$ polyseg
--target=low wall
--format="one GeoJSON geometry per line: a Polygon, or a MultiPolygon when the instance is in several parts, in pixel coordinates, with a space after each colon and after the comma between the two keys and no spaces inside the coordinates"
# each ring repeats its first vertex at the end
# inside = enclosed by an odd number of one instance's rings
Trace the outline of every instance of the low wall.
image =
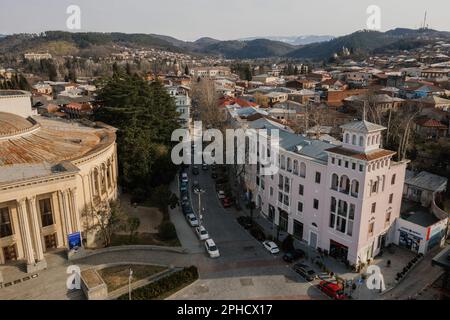
{"type": "Polygon", "coordinates": [[[86,258],[92,256],[108,253],[114,252],[129,251],[137,250],[154,251],[160,251],[167,252],[178,253],[182,254],[187,253],[186,249],[179,247],[171,247],[148,245],[132,245],[128,246],[124,246],[110,247],[94,250],[84,249],[77,252],[73,253],[68,256],[68,260],[73,261],[86,258]]]}

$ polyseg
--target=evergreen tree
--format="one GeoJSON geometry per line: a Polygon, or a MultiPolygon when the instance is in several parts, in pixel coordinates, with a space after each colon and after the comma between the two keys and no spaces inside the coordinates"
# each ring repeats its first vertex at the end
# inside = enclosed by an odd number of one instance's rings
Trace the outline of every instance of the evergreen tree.
{"type": "Polygon", "coordinates": [[[172,180],[176,170],[170,159],[170,152],[172,146],[171,137],[173,130],[179,128],[178,115],[174,101],[160,82],[149,83],[138,76],[119,72],[114,74],[111,78],[105,80],[99,93],[98,100],[100,106],[95,113],[95,119],[109,124],[117,128],[117,134],[119,165],[119,171],[122,185],[126,191],[139,193],[143,190],[147,193],[152,187],[172,180]]]}

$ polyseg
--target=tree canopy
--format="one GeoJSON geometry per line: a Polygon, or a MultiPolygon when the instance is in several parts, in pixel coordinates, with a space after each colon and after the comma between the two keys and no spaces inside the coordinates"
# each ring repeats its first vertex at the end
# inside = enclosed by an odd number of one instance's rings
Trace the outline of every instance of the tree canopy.
{"type": "Polygon", "coordinates": [[[137,75],[130,75],[125,73],[117,72],[110,78],[104,79],[100,85],[101,88],[98,97],[99,108],[95,111],[95,120],[104,122],[117,128],[117,136],[119,167],[119,173],[121,184],[125,191],[144,196],[154,187],[163,184],[168,184],[173,178],[177,168],[172,164],[170,156],[172,144],[171,137],[173,130],[179,128],[178,117],[174,100],[170,96],[161,83],[157,82],[149,83],[137,75]],[[159,171],[164,167],[164,175],[159,171]]]}

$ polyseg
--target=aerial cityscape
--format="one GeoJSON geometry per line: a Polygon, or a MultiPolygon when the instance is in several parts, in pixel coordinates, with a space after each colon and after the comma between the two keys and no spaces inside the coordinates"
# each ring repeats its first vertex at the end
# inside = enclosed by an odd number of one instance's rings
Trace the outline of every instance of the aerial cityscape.
{"type": "Polygon", "coordinates": [[[224,315],[269,315],[277,309],[276,300],[450,300],[450,54],[450,5],[432,0],[425,4],[412,1],[409,13],[399,17],[400,4],[383,1],[350,1],[346,4],[302,4],[294,0],[231,2],[222,11],[223,2],[199,0],[189,6],[183,1],[132,1],[135,7],[127,9],[123,2],[60,1],[10,2],[0,0],[0,153],[0,300],[171,300],[180,307],[173,314],[209,317],[224,315]],[[196,301],[242,301],[241,305],[227,304],[222,309],[192,304],[196,301]],[[52,20],[49,24],[26,18],[33,14],[52,20]],[[313,27],[315,18],[330,26],[313,27]],[[183,20],[178,10],[192,17],[183,20]]]}

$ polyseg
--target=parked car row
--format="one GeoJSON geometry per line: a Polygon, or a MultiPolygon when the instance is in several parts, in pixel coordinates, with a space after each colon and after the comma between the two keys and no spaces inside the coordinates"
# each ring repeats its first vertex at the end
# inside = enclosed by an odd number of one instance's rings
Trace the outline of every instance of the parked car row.
{"type": "MultiPolygon", "coordinates": [[[[180,179],[180,202],[182,211],[189,225],[193,228],[196,235],[200,241],[205,241],[205,249],[208,254],[211,258],[215,258],[220,257],[220,253],[216,245],[212,239],[211,239],[209,234],[205,227],[201,225],[197,217],[194,213],[189,196],[188,188],[189,182],[189,178],[187,172],[181,170],[180,179]]],[[[194,181],[192,185],[193,190],[201,188],[198,181],[194,181]]],[[[192,172],[195,176],[198,169],[194,167],[192,172]]],[[[207,167],[203,166],[203,170],[207,170],[207,167]]]]}

